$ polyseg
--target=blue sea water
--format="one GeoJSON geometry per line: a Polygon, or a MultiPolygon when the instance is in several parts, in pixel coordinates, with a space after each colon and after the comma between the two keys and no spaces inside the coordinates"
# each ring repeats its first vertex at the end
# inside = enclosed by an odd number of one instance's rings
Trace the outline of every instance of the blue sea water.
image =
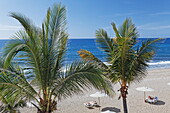
{"type": "MultiPolygon", "coordinates": [[[[97,48],[96,42],[95,44],[95,39],[69,39],[68,44],[68,48],[66,56],[66,63],[71,63],[73,61],[80,59],[77,52],[78,51],[81,49],[85,49],[91,52],[101,60],[105,62],[105,56],[104,52],[97,48]]],[[[149,64],[149,69],[166,68],[170,68],[170,38],[167,38],[162,40],[156,44],[157,48],[157,49],[156,53],[153,59],[149,64]]],[[[5,47],[5,44],[7,44],[9,40],[0,40],[0,55],[2,55],[3,48],[5,47]]],[[[146,38],[139,38],[139,42],[146,40],[146,38]]]]}
{"type": "MultiPolygon", "coordinates": [[[[105,62],[106,60],[105,61],[105,56],[104,52],[102,52],[99,48],[98,50],[97,46],[95,42],[95,39],[70,39],[69,42],[69,47],[67,55],[68,56],[70,57],[67,57],[67,61],[69,62],[79,58],[78,54],[76,53],[81,49],[85,49],[91,52],[101,60],[105,62]]],[[[157,47],[156,54],[155,53],[154,57],[152,61],[150,61],[149,65],[149,69],[166,68],[170,68],[170,38],[165,38],[167,39],[164,39],[158,42],[155,46],[157,47]]],[[[139,43],[140,43],[148,38],[140,38],[138,39],[139,43]]],[[[154,39],[153,37],[152,39],[154,39]]]]}

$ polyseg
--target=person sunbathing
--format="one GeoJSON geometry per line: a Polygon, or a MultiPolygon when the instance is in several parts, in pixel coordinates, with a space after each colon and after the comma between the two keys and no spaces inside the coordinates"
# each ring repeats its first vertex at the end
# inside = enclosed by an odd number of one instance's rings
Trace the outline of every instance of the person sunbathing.
{"type": "Polygon", "coordinates": [[[144,101],[152,104],[153,104],[157,102],[158,101],[158,97],[154,97],[148,96],[148,98],[144,101]]]}
{"type": "Polygon", "coordinates": [[[99,106],[96,101],[92,101],[84,103],[85,106],[89,108],[96,107],[98,107],[99,106]]]}
{"type": "Polygon", "coordinates": [[[87,102],[83,104],[86,106],[84,107],[90,108],[94,107],[93,106],[91,103],[87,102]]]}
{"type": "Polygon", "coordinates": [[[94,106],[98,105],[96,101],[90,101],[89,103],[93,105],[94,106]]]}
{"type": "Polygon", "coordinates": [[[155,97],[148,96],[149,99],[153,100],[154,98],[155,97]]]}

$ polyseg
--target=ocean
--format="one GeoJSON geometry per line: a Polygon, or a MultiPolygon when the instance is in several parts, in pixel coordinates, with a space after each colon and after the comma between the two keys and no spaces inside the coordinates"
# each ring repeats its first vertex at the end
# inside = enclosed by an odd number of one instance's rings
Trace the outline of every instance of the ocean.
{"type": "MultiPolygon", "coordinates": [[[[81,49],[85,49],[91,52],[101,60],[104,62],[106,61],[105,58],[105,54],[101,50],[97,48],[97,46],[95,42],[95,39],[69,39],[68,42],[68,49],[66,55],[66,63],[70,63],[76,60],[78,60],[81,58],[78,55],[77,51],[79,51],[81,49]]],[[[170,38],[165,38],[167,39],[164,39],[158,43],[156,44],[157,48],[156,54],[155,55],[153,59],[148,63],[149,65],[149,69],[169,68],[170,68],[170,38]]],[[[7,44],[9,40],[0,40],[0,55],[2,55],[3,48],[5,47],[5,44],[7,44]]],[[[140,42],[147,39],[145,38],[138,38],[139,42],[140,42]]]]}

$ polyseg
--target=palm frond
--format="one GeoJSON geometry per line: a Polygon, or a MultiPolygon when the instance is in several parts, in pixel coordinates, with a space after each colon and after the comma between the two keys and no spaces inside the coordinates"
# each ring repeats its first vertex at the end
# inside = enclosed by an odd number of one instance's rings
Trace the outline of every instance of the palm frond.
{"type": "Polygon", "coordinates": [[[36,96],[38,96],[38,94],[34,89],[28,82],[22,74],[19,75],[13,71],[8,70],[4,69],[1,68],[0,71],[1,71],[1,75],[0,80],[1,89],[0,91],[2,95],[3,93],[5,97],[6,97],[10,96],[9,97],[17,99],[17,98],[19,99],[27,97],[28,98],[31,100],[31,99],[35,99],[36,96]]]}
{"type": "Polygon", "coordinates": [[[132,74],[129,74],[134,76],[132,77],[131,77],[134,81],[138,81],[144,77],[146,70],[149,65],[147,64],[151,59],[152,61],[153,55],[154,55],[156,50],[155,48],[157,48],[156,45],[157,45],[156,42],[158,42],[163,39],[162,38],[156,39],[155,40],[149,39],[143,42],[142,43],[141,47],[137,48],[136,53],[136,54],[132,60],[130,67],[132,74]],[[136,73],[139,76],[135,77],[136,73]]]}
{"type": "Polygon", "coordinates": [[[139,35],[136,28],[131,19],[127,18],[121,26],[118,31],[119,31],[119,32],[122,38],[123,37],[127,37],[131,38],[135,41],[137,37],[138,39],[139,35]]]}
{"type": "Polygon", "coordinates": [[[31,39],[33,37],[33,33],[31,32],[35,32],[38,28],[35,26],[34,25],[31,20],[24,15],[23,14],[11,12],[10,15],[12,17],[19,21],[22,26],[30,37],[31,39]]]}
{"type": "Polygon", "coordinates": [[[86,61],[91,62],[91,64],[98,66],[98,68],[102,69],[103,67],[105,70],[108,69],[108,66],[103,62],[92,54],[91,52],[86,50],[80,49],[80,51],[78,51],[79,56],[85,61],[88,62],[86,61]]]}
{"type": "Polygon", "coordinates": [[[120,38],[121,37],[115,23],[111,23],[111,24],[116,36],[116,38],[120,38]]]}
{"type": "Polygon", "coordinates": [[[113,92],[111,91],[110,87],[103,78],[100,74],[102,73],[94,67],[89,63],[77,62],[75,62],[66,68],[66,72],[62,73],[61,80],[59,84],[58,81],[54,89],[55,93],[59,99],[68,97],[69,96],[73,96],[71,95],[76,94],[83,93],[84,90],[87,89],[94,87],[99,90],[101,90],[105,89],[106,93],[112,95],[113,92]]]}
{"type": "Polygon", "coordinates": [[[96,41],[99,46],[99,48],[102,48],[100,49],[106,52],[112,52],[113,48],[112,41],[110,38],[110,36],[109,38],[107,32],[102,29],[98,29],[100,30],[96,31],[96,41]]]}

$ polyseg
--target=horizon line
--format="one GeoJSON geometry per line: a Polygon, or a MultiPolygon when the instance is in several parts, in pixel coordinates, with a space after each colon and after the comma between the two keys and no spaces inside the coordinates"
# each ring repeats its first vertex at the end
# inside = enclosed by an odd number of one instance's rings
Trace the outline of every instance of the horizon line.
{"type": "MultiPolygon", "coordinates": [[[[70,39],[97,39],[95,37],[93,38],[67,38],[70,39]]],[[[12,40],[14,38],[0,38],[0,40],[12,40]]],[[[141,38],[163,38],[161,37],[138,37],[141,38]]],[[[170,38],[170,37],[163,37],[166,38],[170,38]]]]}

